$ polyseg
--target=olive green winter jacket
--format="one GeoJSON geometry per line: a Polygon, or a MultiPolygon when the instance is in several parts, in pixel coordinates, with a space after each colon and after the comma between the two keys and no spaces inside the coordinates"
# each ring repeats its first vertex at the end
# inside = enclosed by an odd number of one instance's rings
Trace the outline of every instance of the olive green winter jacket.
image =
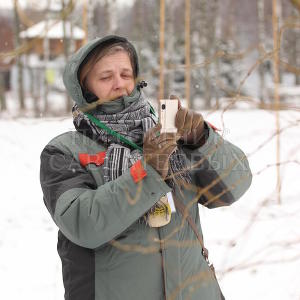
{"type": "MultiPolygon", "coordinates": [[[[156,171],[142,160],[147,175],[136,184],[129,170],[115,180],[105,183],[103,177],[103,165],[94,160],[84,166],[79,161],[79,154],[99,155],[106,150],[105,146],[78,132],[74,131],[65,133],[50,141],[41,154],[41,171],[40,176],[45,204],[58,228],[58,252],[61,257],[66,300],[131,300],[135,299],[150,300],[170,299],[183,300],[187,299],[198,300],[220,300],[220,290],[217,282],[202,254],[202,249],[193,230],[179,212],[172,213],[171,221],[168,225],[154,229],[139,220],[161,197],[171,190],[156,171]]],[[[252,177],[245,154],[237,147],[226,141],[207,124],[207,140],[203,146],[192,148],[186,145],[179,145],[186,155],[188,164],[191,169],[193,188],[186,186],[176,186],[174,196],[185,205],[189,207],[189,213],[202,236],[198,207],[199,203],[211,208],[223,205],[229,205],[240,198],[250,186],[252,177]]],[[[73,83],[76,87],[78,66],[93,47],[89,43],[86,48],[72,57],[71,68],[67,68],[65,76],[73,77],[73,83]]],[[[82,97],[77,85],[77,97],[82,97]]]]}

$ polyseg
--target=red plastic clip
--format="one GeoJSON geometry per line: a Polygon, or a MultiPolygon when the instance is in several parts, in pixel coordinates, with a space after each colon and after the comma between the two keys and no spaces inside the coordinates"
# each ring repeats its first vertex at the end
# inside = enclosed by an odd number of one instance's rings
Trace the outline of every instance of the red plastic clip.
{"type": "Polygon", "coordinates": [[[106,155],[106,151],[105,151],[95,154],[79,153],[79,158],[80,164],[84,167],[89,164],[92,163],[98,166],[102,165],[104,162],[104,160],[106,155]]]}
{"type": "Polygon", "coordinates": [[[143,178],[147,176],[147,173],[144,168],[142,164],[141,160],[138,160],[130,169],[131,176],[132,176],[135,183],[137,183],[143,179],[143,178]]]}

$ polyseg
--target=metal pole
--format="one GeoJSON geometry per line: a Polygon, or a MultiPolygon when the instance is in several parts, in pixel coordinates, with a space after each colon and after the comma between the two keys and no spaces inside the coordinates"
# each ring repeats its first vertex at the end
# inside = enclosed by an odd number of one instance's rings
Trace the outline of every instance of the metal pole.
{"type": "Polygon", "coordinates": [[[190,51],[190,0],[186,0],[185,3],[185,87],[186,103],[187,107],[190,107],[190,94],[191,76],[191,72],[190,51]]]}

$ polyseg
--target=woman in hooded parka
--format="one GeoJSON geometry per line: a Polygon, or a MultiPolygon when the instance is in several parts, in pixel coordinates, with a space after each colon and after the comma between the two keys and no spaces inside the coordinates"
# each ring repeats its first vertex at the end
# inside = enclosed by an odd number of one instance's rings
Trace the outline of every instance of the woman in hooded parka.
{"type": "Polygon", "coordinates": [[[125,38],[117,36],[105,36],[91,41],[78,50],[70,59],[65,68],[63,78],[67,91],[75,102],[73,109],[73,121],[76,130],[64,133],[51,140],[42,151],[40,177],[45,204],[58,228],[58,252],[61,259],[66,300],[164,300],[219,300],[223,297],[215,276],[208,264],[203,243],[198,208],[199,203],[209,208],[229,205],[240,198],[250,186],[252,177],[245,154],[237,147],[222,138],[208,122],[204,121],[201,114],[182,107],[179,103],[175,121],[177,133],[162,133],[155,110],[143,95],[142,89],[146,84],[137,80],[139,73],[138,57],[134,46],[125,38]]]}

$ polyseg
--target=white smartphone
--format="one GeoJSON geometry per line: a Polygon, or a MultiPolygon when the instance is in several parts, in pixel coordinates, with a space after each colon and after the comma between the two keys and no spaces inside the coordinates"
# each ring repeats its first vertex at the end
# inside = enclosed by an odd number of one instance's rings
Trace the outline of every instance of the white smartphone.
{"type": "Polygon", "coordinates": [[[176,133],[177,132],[177,128],[175,126],[175,117],[178,110],[178,100],[176,99],[171,99],[173,100],[167,99],[160,99],[159,102],[159,120],[162,125],[162,127],[161,132],[164,133],[168,132],[172,133],[176,133]]]}

